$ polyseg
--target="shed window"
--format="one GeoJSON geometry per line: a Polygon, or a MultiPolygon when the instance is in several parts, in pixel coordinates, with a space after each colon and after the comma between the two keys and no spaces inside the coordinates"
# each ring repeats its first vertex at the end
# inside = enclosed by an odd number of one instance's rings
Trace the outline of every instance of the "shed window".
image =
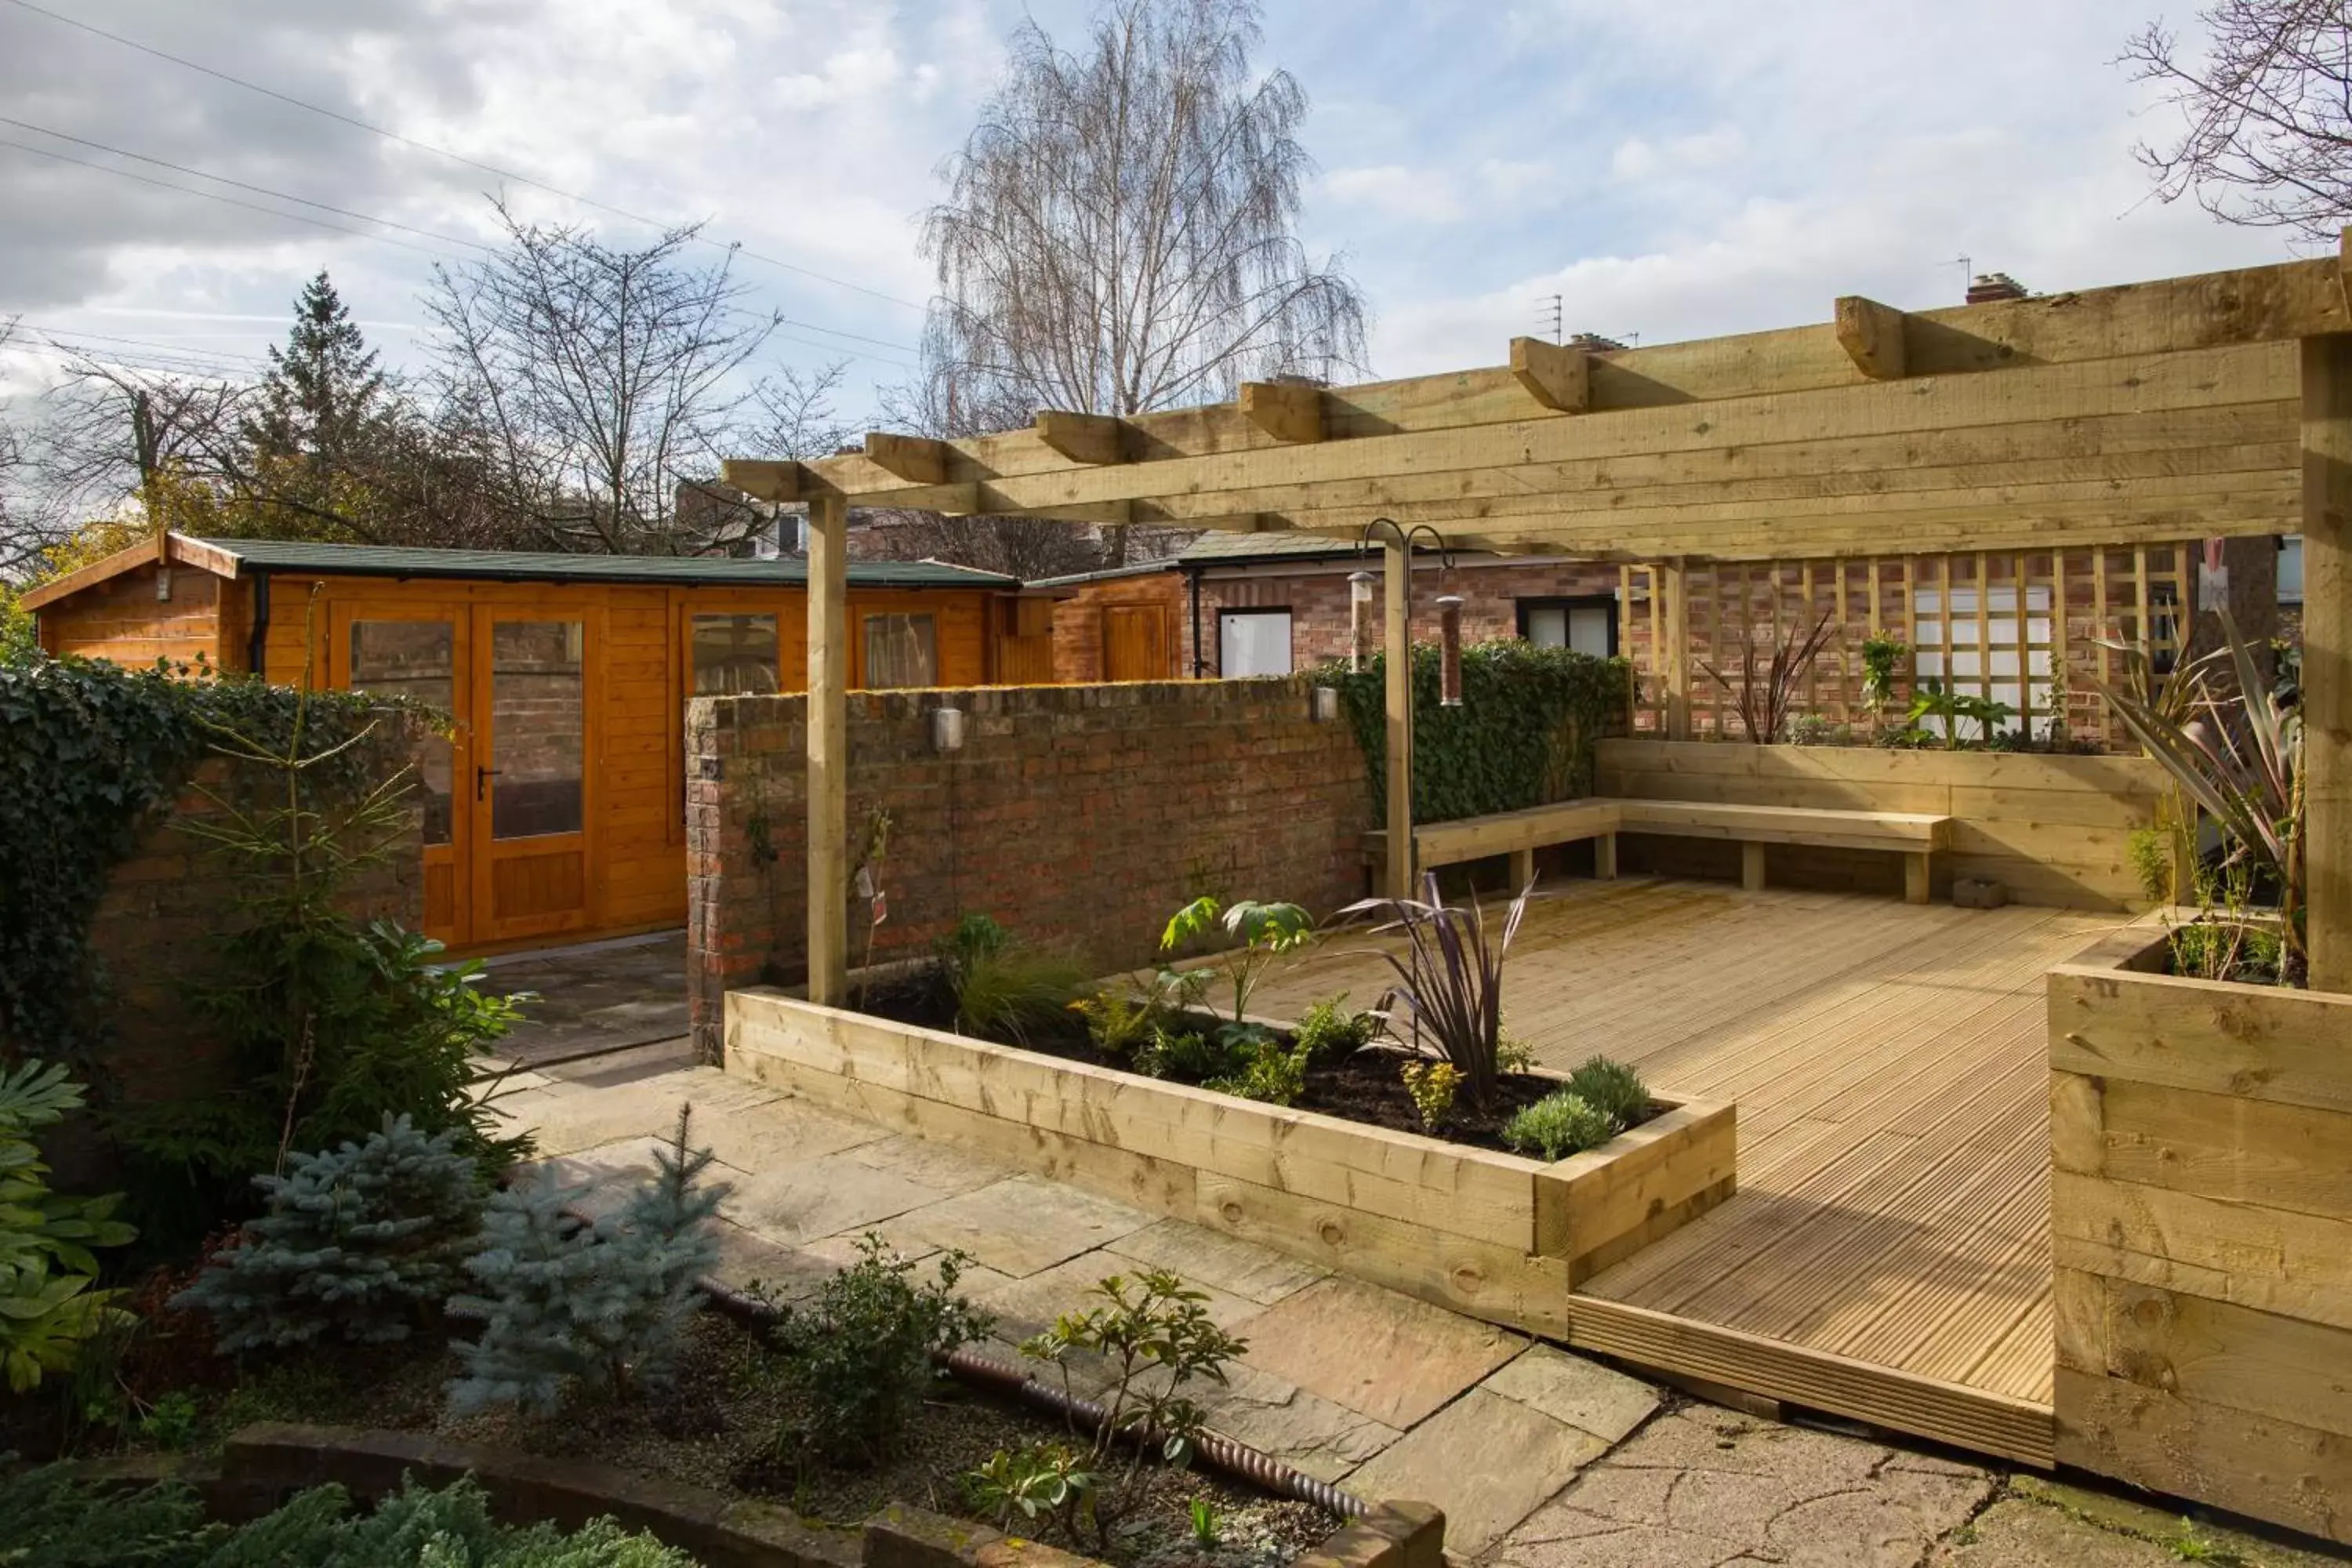
{"type": "Polygon", "coordinates": [[[1520,637],[1538,647],[1563,647],[1599,658],[1610,658],[1616,653],[1617,606],[1613,596],[1598,595],[1578,598],[1523,598],[1516,601],[1520,637]]]}
{"type": "Polygon", "coordinates": [[[927,613],[871,615],[865,617],[865,685],[867,689],[923,688],[939,684],[934,616],[927,613]]]}
{"type": "Polygon", "coordinates": [[[777,618],[772,614],[747,615],[696,615],[692,621],[693,695],[718,696],[773,693],[780,690],[777,618]]]}
{"type": "MultiPolygon", "coordinates": [[[[455,626],[450,621],[353,621],[350,628],[350,687],[352,691],[410,699],[447,713],[455,713],[455,626]]],[[[448,736],[431,733],[423,743],[417,773],[423,804],[423,843],[441,846],[451,842],[453,751],[448,736]]]]}
{"type": "Polygon", "coordinates": [[[1291,611],[1287,608],[1221,610],[1219,614],[1220,672],[1225,679],[1287,675],[1293,672],[1291,611]]]}
{"type": "Polygon", "coordinates": [[[2304,555],[2302,535],[2287,535],[2281,540],[2277,558],[2277,598],[2279,603],[2300,605],[2304,598],[2304,555]]]}

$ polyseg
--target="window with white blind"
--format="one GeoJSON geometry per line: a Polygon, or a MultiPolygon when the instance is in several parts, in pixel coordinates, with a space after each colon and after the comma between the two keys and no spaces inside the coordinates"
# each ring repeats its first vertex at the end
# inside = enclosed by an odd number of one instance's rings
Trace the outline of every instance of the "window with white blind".
{"type": "MultiPolygon", "coordinates": [[[[1949,589],[1949,626],[1947,637],[1945,589],[1931,587],[1915,589],[1915,672],[1921,685],[1932,679],[1963,698],[1983,697],[2021,713],[2031,708],[2032,734],[2044,738],[2050,733],[2053,637],[2051,589],[2046,585],[2028,585],[2021,617],[2015,585],[1996,585],[1983,591],[1969,585],[1949,589]],[[1985,595],[1979,621],[1979,593],[1985,595]]],[[[1958,740],[1973,743],[1987,741],[1975,721],[1961,720],[1958,740]]],[[[1922,719],[1923,727],[1941,736],[1948,727],[1939,716],[1922,719]]],[[[2014,729],[2018,721],[2012,718],[2003,728],[2014,729]]]]}
{"type": "Polygon", "coordinates": [[[1288,608],[1225,610],[1219,611],[1220,674],[1227,679],[1292,674],[1292,617],[1288,608]]]}

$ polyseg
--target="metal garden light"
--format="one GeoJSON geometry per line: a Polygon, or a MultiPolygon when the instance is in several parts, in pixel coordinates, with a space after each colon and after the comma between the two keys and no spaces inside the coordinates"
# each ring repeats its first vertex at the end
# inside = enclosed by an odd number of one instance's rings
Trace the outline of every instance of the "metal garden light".
{"type": "MultiPolygon", "coordinates": [[[[1423,523],[1406,528],[1391,519],[1378,517],[1365,526],[1359,542],[1360,554],[1367,549],[1375,531],[1386,527],[1400,547],[1405,576],[1408,658],[1410,647],[1411,584],[1412,542],[1417,536],[1426,535],[1440,556],[1444,580],[1451,584],[1454,563],[1450,545],[1435,529],[1423,523]]],[[[1440,609],[1443,654],[1441,668],[1441,706],[1460,707],[1460,612],[1463,599],[1450,592],[1435,601],[1440,609]]],[[[1356,614],[1356,647],[1360,651],[1370,643],[1370,600],[1373,574],[1367,571],[1350,574],[1351,602],[1356,614]]]]}

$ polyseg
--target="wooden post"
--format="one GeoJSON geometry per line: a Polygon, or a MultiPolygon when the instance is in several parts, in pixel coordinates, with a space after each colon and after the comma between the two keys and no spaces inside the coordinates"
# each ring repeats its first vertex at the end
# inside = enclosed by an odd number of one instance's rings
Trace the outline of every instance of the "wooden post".
{"type": "Polygon", "coordinates": [[[2303,550],[2305,565],[2304,650],[2302,686],[2305,840],[2309,984],[2314,990],[2352,993],[2352,335],[2332,335],[2302,341],[2303,550]]]}
{"type": "Polygon", "coordinates": [[[1742,841],[1741,846],[1741,882],[1743,889],[1751,892],[1763,890],[1766,886],[1767,858],[1765,845],[1759,841],[1742,841]]]}
{"type": "Polygon", "coordinates": [[[839,1005],[847,994],[846,693],[848,679],[846,586],[846,500],[837,493],[818,493],[810,500],[807,576],[807,946],[809,998],[819,1005],[839,1005]]]}
{"type": "Polygon", "coordinates": [[[1385,796],[1385,895],[1400,899],[1415,897],[1415,867],[1412,843],[1412,667],[1410,632],[1410,552],[1403,545],[1392,542],[1384,546],[1385,635],[1384,645],[1386,750],[1385,796]]]}
{"type": "Polygon", "coordinates": [[[1691,665],[1686,567],[1678,560],[1661,564],[1654,576],[1653,593],[1664,596],[1665,620],[1659,662],[1665,679],[1665,738],[1677,742],[1691,739],[1691,665]]]}

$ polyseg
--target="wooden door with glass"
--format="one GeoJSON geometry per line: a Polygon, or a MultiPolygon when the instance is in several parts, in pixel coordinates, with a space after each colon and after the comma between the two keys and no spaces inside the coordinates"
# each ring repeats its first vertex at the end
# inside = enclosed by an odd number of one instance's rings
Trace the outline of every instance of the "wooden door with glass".
{"type": "Polygon", "coordinates": [[[602,613],[591,603],[552,600],[513,605],[402,600],[349,602],[336,606],[330,680],[349,689],[411,697],[448,712],[452,733],[426,741],[417,772],[425,815],[425,921],[426,932],[456,947],[485,947],[576,930],[591,923],[595,874],[593,740],[602,613]]]}

